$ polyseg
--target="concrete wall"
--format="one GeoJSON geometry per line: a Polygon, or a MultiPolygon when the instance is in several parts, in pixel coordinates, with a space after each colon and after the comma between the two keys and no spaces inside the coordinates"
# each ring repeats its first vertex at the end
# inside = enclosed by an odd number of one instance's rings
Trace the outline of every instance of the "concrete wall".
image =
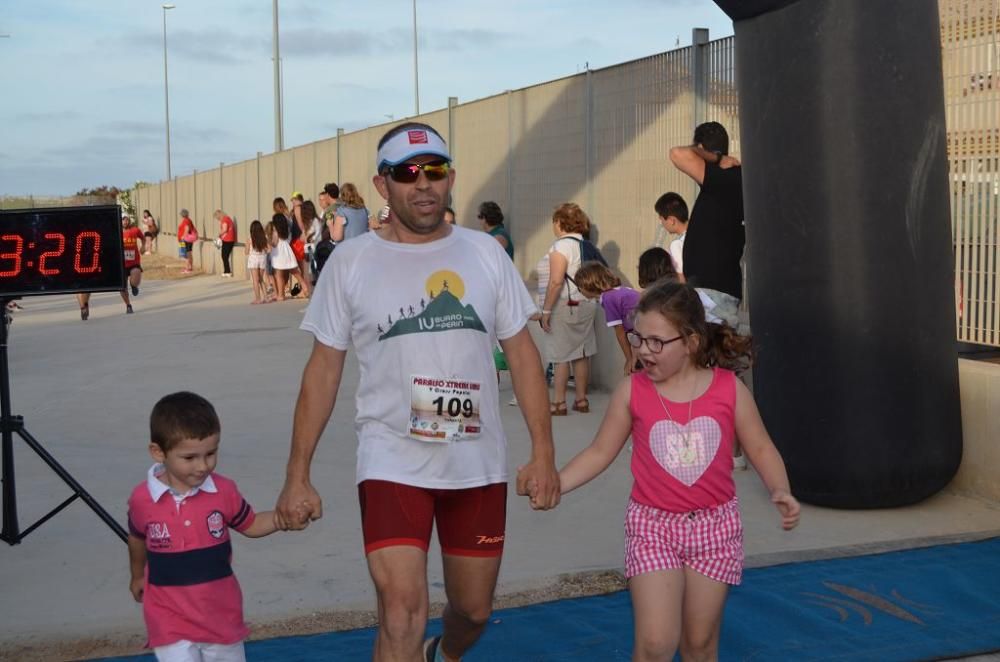
{"type": "MultiPolygon", "coordinates": [[[[681,193],[692,205],[696,189],[692,181],[670,165],[667,156],[671,146],[690,143],[697,122],[717,119],[730,130],[733,153],[739,153],[738,103],[733,71],[733,41],[730,37],[479,99],[426,113],[415,119],[430,124],[448,138],[458,175],[452,201],[460,225],[477,228],[476,210],[480,202],[493,199],[502,207],[515,244],[515,264],[534,292],[535,266],[552,245],[551,214],[556,205],[573,200],[582,206],[593,222],[592,238],[626,285],[636,285],[638,256],[647,248],[669,242],[652,209],[656,199],[669,189],[681,193]],[[695,68],[705,80],[695,86],[695,68]]],[[[377,141],[395,122],[351,132],[233,164],[224,164],[136,190],[136,208],[150,209],[162,229],[159,251],[176,255],[175,235],[180,207],[189,209],[203,239],[194,248],[194,265],[209,274],[221,273],[220,255],[210,241],[218,232],[211,213],[220,208],[235,219],[240,244],[234,252],[235,276],[244,277],[246,232],[252,219],[269,220],[273,196],[288,198],[296,189],[314,201],[323,182],[354,182],[372,212],[384,204],[372,185],[377,141]]],[[[623,360],[615,340],[599,319],[599,351],[592,374],[596,387],[612,388],[621,377],[623,360]]]]}
{"type": "Polygon", "coordinates": [[[959,359],[963,438],[964,442],[963,457],[958,473],[950,485],[953,490],[992,501],[1000,502],[1000,419],[997,414],[1000,410],[1000,365],[986,362],[959,359]]]}

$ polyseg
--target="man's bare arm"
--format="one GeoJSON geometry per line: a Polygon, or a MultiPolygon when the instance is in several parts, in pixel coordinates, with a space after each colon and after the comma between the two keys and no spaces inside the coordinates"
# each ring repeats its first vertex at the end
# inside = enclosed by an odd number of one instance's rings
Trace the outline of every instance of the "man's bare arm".
{"type": "Polygon", "coordinates": [[[555,463],[548,392],[539,354],[527,328],[523,328],[511,338],[500,341],[509,365],[515,394],[528,428],[532,443],[531,460],[519,472],[517,488],[518,494],[529,496],[533,508],[543,510],[555,507],[560,501],[559,481],[555,463]]]}
{"type": "Polygon", "coordinates": [[[346,351],[335,349],[314,340],[313,351],[304,369],[300,391],[295,409],[290,454],[286,471],[286,481],[275,509],[275,521],[281,530],[304,528],[305,522],[301,522],[301,513],[308,510],[311,519],[319,519],[322,514],[322,503],[310,480],[310,468],[317,444],[333,410],[342,376],[346,351]]]}

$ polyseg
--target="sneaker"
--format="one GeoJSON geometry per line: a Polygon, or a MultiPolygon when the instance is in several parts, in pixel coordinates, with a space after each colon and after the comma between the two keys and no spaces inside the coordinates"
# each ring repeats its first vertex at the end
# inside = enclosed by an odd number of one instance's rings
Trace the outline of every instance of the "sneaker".
{"type": "Polygon", "coordinates": [[[133,308],[131,304],[127,304],[126,309],[126,313],[129,314],[133,314],[134,312],[133,308]]]}
{"type": "Polygon", "coordinates": [[[230,273],[223,273],[221,277],[224,278],[232,278],[234,274],[230,273]]]}
{"type": "Polygon", "coordinates": [[[297,283],[291,287],[290,291],[290,295],[293,297],[298,296],[298,295],[302,290],[301,286],[297,283]]]}
{"type": "Polygon", "coordinates": [[[518,402],[516,396],[514,396],[506,403],[510,406],[514,406],[514,407],[518,406],[518,402]]]}
{"type": "Polygon", "coordinates": [[[132,295],[134,296],[138,296],[139,294],[139,290],[138,286],[135,285],[131,285],[130,287],[132,295]]]}
{"type": "Polygon", "coordinates": [[[741,454],[733,457],[733,465],[734,471],[743,471],[747,469],[747,461],[745,455],[741,454]]]}
{"type": "Polygon", "coordinates": [[[89,317],[89,305],[86,305],[80,308],[81,321],[87,321],[89,317]]]}

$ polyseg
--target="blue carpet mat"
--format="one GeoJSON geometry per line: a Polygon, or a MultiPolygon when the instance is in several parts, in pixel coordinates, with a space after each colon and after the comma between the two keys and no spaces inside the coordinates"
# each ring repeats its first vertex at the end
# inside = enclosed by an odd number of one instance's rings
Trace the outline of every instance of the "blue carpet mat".
{"type": "MultiPolygon", "coordinates": [[[[1000,650],[1000,537],[990,540],[834,560],[807,562],[746,570],[743,585],[732,591],[726,605],[720,653],[721,660],[835,660],[908,661],[953,657],[1000,650]]],[[[483,638],[465,658],[470,661],[509,661],[630,660],[632,645],[632,613],[627,592],[567,600],[496,612],[483,638]]],[[[374,630],[366,629],[252,642],[247,645],[247,660],[283,662],[346,661],[370,659],[374,630]]],[[[147,662],[151,655],[115,659],[147,662]]],[[[439,620],[429,625],[430,633],[440,632],[439,620]]]]}

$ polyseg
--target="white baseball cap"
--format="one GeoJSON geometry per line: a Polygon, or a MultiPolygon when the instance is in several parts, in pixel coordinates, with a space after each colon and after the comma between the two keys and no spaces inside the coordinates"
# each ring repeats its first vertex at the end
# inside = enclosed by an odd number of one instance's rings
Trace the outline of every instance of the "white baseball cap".
{"type": "Polygon", "coordinates": [[[420,155],[433,155],[438,156],[450,162],[451,158],[444,140],[433,131],[422,128],[414,128],[398,132],[387,141],[378,149],[377,158],[377,171],[381,171],[385,166],[394,166],[420,155]]]}

